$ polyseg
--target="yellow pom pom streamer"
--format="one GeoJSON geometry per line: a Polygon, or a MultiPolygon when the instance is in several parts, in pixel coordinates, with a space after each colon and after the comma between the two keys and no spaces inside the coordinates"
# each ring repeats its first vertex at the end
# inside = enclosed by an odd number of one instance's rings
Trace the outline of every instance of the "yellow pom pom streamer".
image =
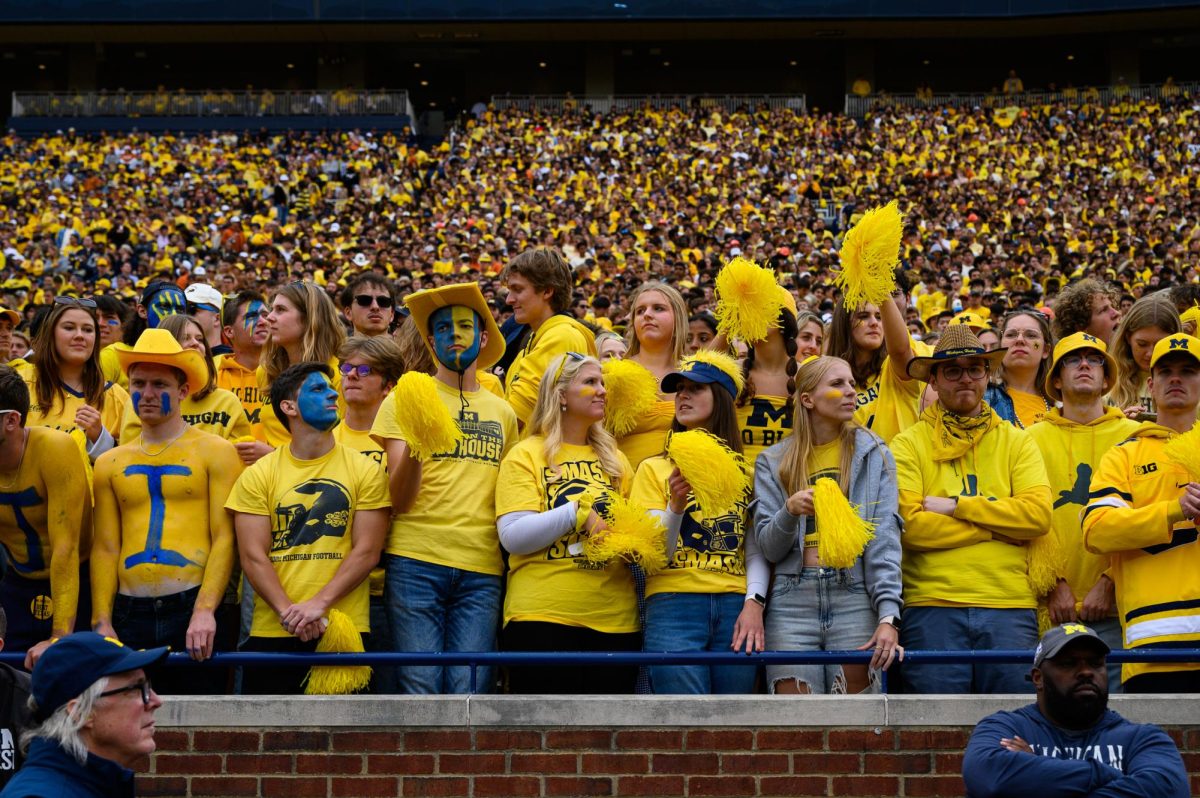
{"type": "Polygon", "coordinates": [[[1193,481],[1200,481],[1200,423],[1192,427],[1188,432],[1172,437],[1165,446],[1164,450],[1168,459],[1182,467],[1193,481]]]}
{"type": "Polygon", "coordinates": [[[621,437],[629,434],[657,401],[657,381],[652,373],[636,362],[612,359],[603,363],[602,370],[606,394],[605,417],[605,426],[614,436],[621,437]]]}
{"type": "Polygon", "coordinates": [[[862,518],[858,512],[858,507],[850,503],[835,480],[828,478],[817,479],[814,487],[813,502],[818,528],[818,552],[821,564],[826,567],[839,568],[851,568],[874,536],[875,525],[862,518]]]}
{"type": "Polygon", "coordinates": [[[716,518],[733,512],[738,501],[744,500],[750,491],[751,481],[744,458],[707,430],[697,429],[670,435],[667,445],[667,456],[673,461],[689,484],[703,517],[716,518]]]}
{"type": "Polygon", "coordinates": [[[881,307],[895,289],[894,270],[899,260],[903,221],[897,202],[893,200],[885,206],[868,211],[844,237],[840,252],[840,266],[834,275],[835,284],[842,289],[845,307],[853,309],[867,302],[881,307]]]}
{"type": "MultiPolygon", "coordinates": [[[[305,693],[309,695],[345,695],[360,692],[368,687],[372,671],[370,666],[312,666],[306,679],[305,693]]],[[[328,614],[328,625],[318,641],[316,652],[356,653],[365,651],[361,635],[348,615],[334,608],[328,614]]]]}
{"type": "Polygon", "coordinates": [[[441,401],[434,378],[422,373],[410,371],[404,374],[397,383],[393,391],[396,421],[402,439],[406,442],[413,457],[425,463],[433,454],[453,452],[464,436],[450,412],[441,401]]]}
{"type": "Polygon", "coordinates": [[[603,516],[608,529],[597,534],[588,536],[584,541],[583,551],[589,562],[606,563],[616,559],[640,565],[648,576],[657,573],[667,566],[666,543],[666,530],[661,521],[636,502],[615,495],[610,498],[603,516]]]}
{"type": "Polygon", "coordinates": [[[1026,548],[1027,581],[1036,596],[1046,595],[1055,588],[1059,575],[1065,573],[1066,559],[1058,538],[1052,528],[1047,534],[1031,539],[1026,548]]]}
{"type": "Polygon", "coordinates": [[[739,256],[732,260],[721,269],[716,278],[715,285],[718,302],[715,313],[718,323],[718,332],[730,339],[736,338],[750,344],[764,340],[769,330],[777,325],[780,311],[783,307],[783,299],[778,289],[778,283],[773,272],[739,256]]]}

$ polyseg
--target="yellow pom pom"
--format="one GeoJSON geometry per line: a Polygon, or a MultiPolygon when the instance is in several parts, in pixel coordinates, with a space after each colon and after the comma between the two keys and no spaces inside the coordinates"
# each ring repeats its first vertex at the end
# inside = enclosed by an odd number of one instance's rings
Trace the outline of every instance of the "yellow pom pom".
{"type": "Polygon", "coordinates": [[[631,432],[651,408],[657,400],[657,381],[652,373],[636,362],[624,360],[610,359],[603,364],[602,371],[606,393],[605,426],[614,436],[621,437],[631,432]]]}
{"type": "Polygon", "coordinates": [[[777,325],[780,311],[783,306],[783,299],[778,289],[778,283],[773,272],[739,256],[732,260],[721,269],[716,278],[715,285],[718,302],[715,313],[718,323],[718,332],[730,339],[737,338],[749,344],[764,340],[769,330],[777,325]]]}
{"type": "Polygon", "coordinates": [[[1054,625],[1051,621],[1047,605],[1041,602],[1036,609],[1036,615],[1038,626],[1038,632],[1039,638],[1043,635],[1054,625]]]}
{"type": "MultiPolygon", "coordinates": [[[[342,695],[360,692],[368,687],[372,671],[369,666],[314,666],[310,670],[306,680],[305,693],[311,695],[342,695]]],[[[318,642],[316,650],[322,652],[357,653],[365,651],[361,635],[350,618],[340,610],[334,609],[329,612],[328,625],[318,642]]]]}
{"type": "Polygon", "coordinates": [[[407,444],[414,458],[423,462],[436,454],[453,452],[463,437],[461,430],[440,398],[434,378],[422,373],[410,371],[404,374],[397,383],[393,391],[396,421],[401,437],[407,444]]]}
{"type": "Polygon", "coordinates": [[[1172,437],[1164,448],[1167,458],[1185,469],[1192,480],[1200,481],[1200,424],[1196,424],[1188,432],[1172,437]]]}
{"type": "Polygon", "coordinates": [[[813,502],[818,528],[818,553],[822,566],[837,568],[850,568],[862,554],[866,546],[874,537],[874,525],[861,517],[856,506],[851,504],[835,480],[828,478],[817,479],[814,487],[813,502]]]}
{"type": "Polygon", "coordinates": [[[744,458],[715,436],[702,429],[671,434],[667,444],[667,456],[673,461],[689,484],[703,517],[716,518],[733,512],[738,502],[746,499],[751,487],[751,479],[744,458]]]}
{"type": "Polygon", "coordinates": [[[1054,589],[1059,575],[1065,572],[1066,559],[1056,533],[1052,529],[1045,534],[1031,540],[1026,548],[1027,581],[1036,596],[1046,595],[1054,589]]]}
{"type": "Polygon", "coordinates": [[[613,558],[640,565],[647,575],[655,574],[667,566],[665,531],[661,521],[636,502],[614,495],[609,500],[603,517],[608,529],[596,535],[589,535],[584,541],[584,554],[589,561],[599,563],[609,563],[613,558]]]}
{"type": "Polygon", "coordinates": [[[880,306],[889,299],[895,289],[894,270],[899,260],[903,221],[897,202],[893,200],[885,206],[868,211],[846,235],[839,254],[840,265],[834,276],[835,283],[842,289],[845,307],[853,309],[867,302],[880,306]]]}

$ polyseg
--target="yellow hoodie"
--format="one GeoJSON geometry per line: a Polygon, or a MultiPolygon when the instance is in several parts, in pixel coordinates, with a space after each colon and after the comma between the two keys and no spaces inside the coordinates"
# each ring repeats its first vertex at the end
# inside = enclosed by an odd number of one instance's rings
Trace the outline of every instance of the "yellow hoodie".
{"type": "Polygon", "coordinates": [[[541,380],[552,359],[566,352],[573,352],[594,357],[598,356],[594,336],[588,328],[572,317],[564,314],[555,314],[530,335],[528,340],[509,368],[506,378],[505,398],[513,408],[521,424],[525,427],[529,425],[538,394],[541,380]]]}
{"type": "Polygon", "coordinates": [[[919,421],[896,436],[890,445],[896,461],[900,513],[904,521],[902,564],[905,606],[960,606],[1007,609],[1035,609],[1037,601],[1027,579],[1026,542],[1045,534],[1051,523],[1050,492],[1042,457],[1027,432],[1001,420],[978,439],[960,458],[935,460],[933,420],[940,411],[940,403],[923,412],[919,421]],[[922,509],[925,496],[958,498],[953,517],[922,509]],[[999,539],[997,534],[1018,544],[999,539]]]}
{"type": "Polygon", "coordinates": [[[1139,426],[1114,407],[1106,407],[1103,415],[1089,423],[1078,423],[1064,418],[1057,408],[1045,415],[1042,422],[1026,429],[1042,453],[1050,485],[1053,512],[1051,533],[1057,538],[1057,548],[1066,556],[1058,569],[1057,577],[1066,580],[1074,595],[1078,613],[1083,600],[1109,565],[1109,557],[1088,553],[1083,546],[1080,514],[1086,505],[1093,474],[1105,452],[1131,435],[1139,426]]]}
{"type": "MultiPolygon", "coordinates": [[[[1111,555],[1110,574],[1114,580],[1126,648],[1149,647],[1200,647],[1200,553],[1195,522],[1185,518],[1179,499],[1190,478],[1184,469],[1166,458],[1164,449],[1174,430],[1146,421],[1135,430],[1132,437],[1106,452],[1091,483],[1089,502],[1083,516],[1083,540],[1088,552],[1111,555]]],[[[1200,669],[1200,663],[1174,663],[1162,664],[1130,663],[1123,665],[1123,682],[1140,673],[1200,669]]]]}

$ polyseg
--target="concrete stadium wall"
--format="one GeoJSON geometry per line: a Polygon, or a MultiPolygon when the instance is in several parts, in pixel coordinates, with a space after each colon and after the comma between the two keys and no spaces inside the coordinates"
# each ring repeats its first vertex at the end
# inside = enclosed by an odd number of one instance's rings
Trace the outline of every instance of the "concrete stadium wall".
{"type": "MultiPolygon", "coordinates": [[[[138,787],[140,796],[775,796],[961,796],[965,790],[960,776],[962,754],[974,723],[992,711],[1024,705],[1029,699],[1016,697],[904,696],[775,698],[754,696],[678,699],[667,697],[448,697],[364,696],[344,698],[287,698],[169,697],[158,715],[158,749],[138,787]]],[[[1170,733],[1182,750],[1195,794],[1200,794],[1200,696],[1117,697],[1110,706],[1132,720],[1157,723],[1170,733]]]]}

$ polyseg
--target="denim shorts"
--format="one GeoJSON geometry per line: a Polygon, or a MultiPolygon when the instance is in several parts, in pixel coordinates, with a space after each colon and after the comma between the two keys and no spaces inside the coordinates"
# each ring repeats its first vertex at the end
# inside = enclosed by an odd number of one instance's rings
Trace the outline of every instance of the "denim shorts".
{"type": "MultiPolygon", "coordinates": [[[[806,567],[798,574],[775,574],[764,620],[767,650],[780,651],[836,651],[853,650],[869,641],[877,628],[877,617],[864,583],[852,581],[852,571],[823,567],[806,567]]],[[[805,683],[812,694],[845,693],[845,678],[840,664],[790,664],[766,666],[768,688],[774,693],[776,682],[795,680],[805,683]]],[[[872,675],[870,692],[878,692],[878,680],[872,675]]]]}

